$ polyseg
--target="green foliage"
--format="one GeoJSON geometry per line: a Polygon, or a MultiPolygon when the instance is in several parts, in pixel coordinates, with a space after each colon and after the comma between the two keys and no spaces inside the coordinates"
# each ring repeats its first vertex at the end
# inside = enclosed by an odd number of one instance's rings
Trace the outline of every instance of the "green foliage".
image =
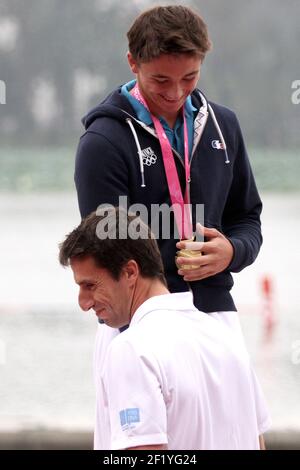
{"type": "Polygon", "coordinates": [[[275,149],[250,149],[249,153],[253,170],[258,188],[261,191],[300,191],[300,184],[299,180],[300,168],[300,161],[298,151],[287,151],[275,149]]]}
{"type": "MultiPolygon", "coordinates": [[[[0,192],[22,192],[75,191],[73,179],[75,154],[75,149],[67,147],[51,148],[12,149],[8,147],[0,149],[0,192]]],[[[258,188],[262,191],[299,191],[300,160],[297,152],[287,151],[256,149],[250,149],[249,153],[258,188]]]]}
{"type": "Polygon", "coordinates": [[[27,149],[5,147],[0,149],[0,191],[5,192],[28,192],[35,191],[39,192],[56,191],[67,191],[74,190],[73,173],[74,175],[74,156],[75,150],[70,148],[25,148],[27,149]]]}

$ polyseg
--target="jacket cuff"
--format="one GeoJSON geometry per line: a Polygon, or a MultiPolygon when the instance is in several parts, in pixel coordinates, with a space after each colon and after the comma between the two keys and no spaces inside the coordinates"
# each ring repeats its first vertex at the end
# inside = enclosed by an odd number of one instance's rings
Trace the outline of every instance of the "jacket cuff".
{"type": "Polygon", "coordinates": [[[239,239],[232,237],[227,237],[227,238],[233,246],[234,252],[232,260],[230,264],[226,269],[228,271],[234,272],[238,272],[242,270],[243,269],[245,265],[244,264],[246,253],[246,249],[245,245],[241,239],[239,239]]]}

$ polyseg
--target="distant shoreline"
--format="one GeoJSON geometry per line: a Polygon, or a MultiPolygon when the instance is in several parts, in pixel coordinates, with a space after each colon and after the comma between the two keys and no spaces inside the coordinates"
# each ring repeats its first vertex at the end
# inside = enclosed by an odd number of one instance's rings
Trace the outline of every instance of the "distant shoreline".
{"type": "MultiPolygon", "coordinates": [[[[22,194],[37,194],[45,192],[75,192],[74,179],[73,180],[76,149],[74,145],[53,147],[42,146],[38,147],[15,147],[0,145],[0,193],[10,192],[22,194]]],[[[273,148],[256,148],[248,145],[248,152],[258,188],[260,192],[287,192],[300,191],[300,187],[298,175],[300,171],[300,162],[298,148],[285,149],[273,148]]]]}

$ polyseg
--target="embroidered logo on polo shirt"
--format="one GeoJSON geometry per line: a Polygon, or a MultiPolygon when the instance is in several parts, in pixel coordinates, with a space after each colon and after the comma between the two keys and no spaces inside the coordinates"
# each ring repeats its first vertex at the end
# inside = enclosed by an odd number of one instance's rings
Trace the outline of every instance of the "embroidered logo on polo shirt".
{"type": "Polygon", "coordinates": [[[223,143],[218,140],[212,140],[212,142],[211,143],[213,148],[220,150],[224,150],[224,146],[223,143]]]}
{"type": "Polygon", "coordinates": [[[119,413],[122,430],[126,430],[126,429],[135,427],[135,423],[141,422],[140,421],[140,412],[139,408],[128,408],[130,409],[125,409],[120,411],[119,413]]]}
{"type": "Polygon", "coordinates": [[[156,163],[157,159],[157,157],[151,147],[149,147],[142,150],[143,158],[143,163],[148,166],[150,166],[156,163]]]}

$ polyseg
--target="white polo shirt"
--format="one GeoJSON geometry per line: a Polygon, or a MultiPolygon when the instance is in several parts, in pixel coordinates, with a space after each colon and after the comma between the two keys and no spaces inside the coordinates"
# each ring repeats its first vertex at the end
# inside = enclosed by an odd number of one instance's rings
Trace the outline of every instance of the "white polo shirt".
{"type": "Polygon", "coordinates": [[[103,404],[98,410],[98,424],[95,435],[95,448],[116,449],[155,444],[167,444],[169,449],[259,449],[258,436],[269,428],[270,422],[263,396],[251,367],[248,355],[242,341],[237,340],[236,333],[215,318],[197,310],[193,304],[192,293],[186,292],[153,297],[142,304],[135,313],[128,329],[114,338],[108,346],[106,356],[101,366],[101,386],[97,393],[103,404]]]}

